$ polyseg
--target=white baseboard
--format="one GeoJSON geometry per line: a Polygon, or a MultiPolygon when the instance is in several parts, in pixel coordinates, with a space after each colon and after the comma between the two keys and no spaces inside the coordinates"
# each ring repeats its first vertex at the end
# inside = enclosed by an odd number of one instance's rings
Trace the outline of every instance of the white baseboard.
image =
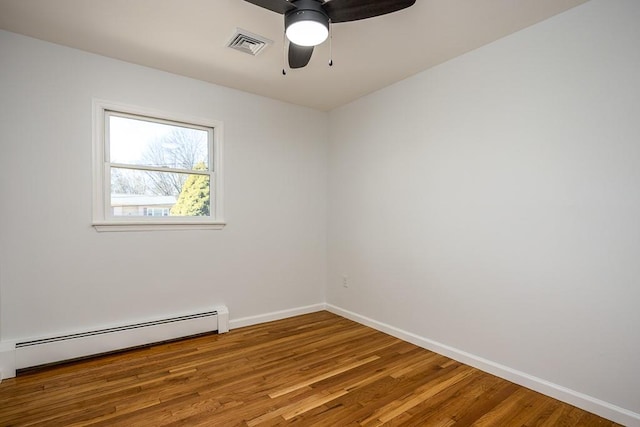
{"type": "Polygon", "coordinates": [[[230,320],[229,323],[230,328],[233,329],[263,323],[287,318],[299,315],[307,314],[315,312],[326,310],[326,304],[322,303],[316,304],[307,306],[284,310],[235,319],[230,320]]]}
{"type": "Polygon", "coordinates": [[[0,342],[0,382],[3,379],[12,378],[16,376],[15,348],[15,342],[8,342],[0,342]]]}
{"type": "Polygon", "coordinates": [[[475,355],[389,325],[344,309],[330,304],[326,304],[326,310],[359,323],[388,334],[421,347],[448,357],[499,377],[549,396],[629,427],[633,426],[640,427],[640,414],[634,412],[585,394],[567,388],[475,355]]]}

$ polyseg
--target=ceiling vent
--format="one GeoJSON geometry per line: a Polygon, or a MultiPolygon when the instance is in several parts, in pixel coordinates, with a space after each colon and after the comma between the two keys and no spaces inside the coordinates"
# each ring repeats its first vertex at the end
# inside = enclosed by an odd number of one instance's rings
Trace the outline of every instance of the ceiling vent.
{"type": "Polygon", "coordinates": [[[273,41],[239,28],[237,28],[227,45],[227,47],[255,56],[265,49],[269,45],[273,43],[273,41]]]}

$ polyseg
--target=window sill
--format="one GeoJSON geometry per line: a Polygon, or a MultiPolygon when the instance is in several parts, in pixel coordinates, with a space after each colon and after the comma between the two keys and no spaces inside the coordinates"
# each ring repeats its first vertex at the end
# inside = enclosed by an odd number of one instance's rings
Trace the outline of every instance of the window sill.
{"type": "Polygon", "coordinates": [[[140,221],[138,222],[94,222],[93,227],[99,232],[117,232],[140,231],[167,231],[190,230],[220,230],[224,228],[226,224],[225,222],[175,222],[153,223],[140,221]]]}

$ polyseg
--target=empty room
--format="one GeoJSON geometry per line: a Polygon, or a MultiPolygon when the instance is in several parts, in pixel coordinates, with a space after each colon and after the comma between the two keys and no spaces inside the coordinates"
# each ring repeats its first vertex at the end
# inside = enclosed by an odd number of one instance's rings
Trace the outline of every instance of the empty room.
{"type": "Polygon", "coordinates": [[[0,0],[0,426],[289,426],[640,426],[640,0],[0,0]]]}

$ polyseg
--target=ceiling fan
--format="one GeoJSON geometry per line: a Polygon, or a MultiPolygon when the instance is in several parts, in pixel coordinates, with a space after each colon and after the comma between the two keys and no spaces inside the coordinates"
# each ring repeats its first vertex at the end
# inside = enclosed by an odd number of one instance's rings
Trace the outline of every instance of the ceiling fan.
{"type": "Polygon", "coordinates": [[[354,21],[392,13],[412,6],[416,0],[293,0],[244,0],[250,3],[283,15],[285,24],[285,33],[290,42],[288,54],[288,61],[291,69],[302,68],[308,64],[312,55],[314,47],[325,41],[329,34],[329,24],[354,21]]]}

